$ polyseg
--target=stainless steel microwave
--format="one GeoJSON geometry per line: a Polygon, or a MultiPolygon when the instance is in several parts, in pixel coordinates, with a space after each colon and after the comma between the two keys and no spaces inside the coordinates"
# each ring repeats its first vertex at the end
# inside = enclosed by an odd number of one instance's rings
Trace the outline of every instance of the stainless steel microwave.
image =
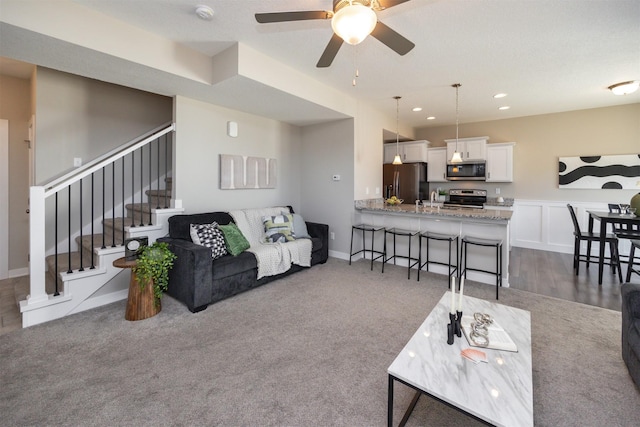
{"type": "Polygon", "coordinates": [[[455,181],[458,180],[486,180],[486,164],[483,162],[479,162],[475,163],[469,163],[447,164],[447,180],[455,181]]]}

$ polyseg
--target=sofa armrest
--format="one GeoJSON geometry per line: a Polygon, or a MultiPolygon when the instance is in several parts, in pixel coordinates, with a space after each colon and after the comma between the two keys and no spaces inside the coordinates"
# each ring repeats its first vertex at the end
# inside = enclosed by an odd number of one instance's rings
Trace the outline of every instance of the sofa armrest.
{"type": "Polygon", "coordinates": [[[191,312],[197,312],[207,307],[211,299],[213,279],[211,249],[186,240],[164,237],[157,240],[167,243],[170,249],[176,256],[173,266],[169,273],[168,294],[185,303],[191,312]]]}
{"type": "Polygon", "coordinates": [[[622,311],[628,314],[630,320],[640,319],[640,284],[628,283],[624,283],[621,288],[622,302],[622,311]]]}
{"type": "Polygon", "coordinates": [[[326,262],[328,258],[329,238],[329,225],[317,223],[306,221],[307,230],[310,236],[315,238],[319,238],[322,242],[321,255],[318,262],[322,263],[326,262]]]}

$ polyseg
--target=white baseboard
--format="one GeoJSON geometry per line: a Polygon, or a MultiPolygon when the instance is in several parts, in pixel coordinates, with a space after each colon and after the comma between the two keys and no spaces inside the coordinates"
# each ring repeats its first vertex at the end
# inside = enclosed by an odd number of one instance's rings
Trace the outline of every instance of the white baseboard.
{"type": "Polygon", "coordinates": [[[9,278],[13,278],[25,276],[29,275],[29,271],[28,267],[24,267],[26,268],[21,268],[17,269],[9,270],[8,275],[9,278]]]}

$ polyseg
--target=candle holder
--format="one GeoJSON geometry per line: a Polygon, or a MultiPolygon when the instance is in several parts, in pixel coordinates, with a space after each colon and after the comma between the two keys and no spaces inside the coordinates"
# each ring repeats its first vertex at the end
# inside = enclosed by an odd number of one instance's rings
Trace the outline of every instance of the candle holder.
{"type": "Polygon", "coordinates": [[[461,323],[462,317],[462,311],[456,311],[456,315],[455,326],[454,331],[456,336],[461,337],[462,335],[462,327],[461,323]]]}
{"type": "Polygon", "coordinates": [[[453,344],[454,340],[454,336],[456,335],[456,314],[454,313],[449,313],[449,317],[450,321],[448,325],[447,326],[447,342],[449,345],[453,344]]]}

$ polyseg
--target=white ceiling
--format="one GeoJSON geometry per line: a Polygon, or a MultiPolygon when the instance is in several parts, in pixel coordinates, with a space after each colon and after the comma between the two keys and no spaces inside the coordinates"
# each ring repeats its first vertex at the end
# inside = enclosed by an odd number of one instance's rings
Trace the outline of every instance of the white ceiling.
{"type": "Polygon", "coordinates": [[[395,116],[396,105],[393,96],[401,95],[401,120],[415,127],[436,126],[455,122],[455,91],[450,84],[460,82],[460,123],[610,106],[640,102],[640,92],[622,97],[611,94],[606,87],[617,82],[640,79],[640,0],[412,0],[378,13],[378,19],[416,43],[416,48],[401,57],[371,36],[355,48],[344,43],[331,67],[320,69],[314,67],[332,34],[329,20],[259,24],[254,19],[255,12],[269,12],[331,9],[332,0],[73,0],[79,4],[173,40],[212,56],[231,46],[235,42],[241,42],[315,79],[345,92],[395,116]],[[197,4],[209,5],[216,12],[212,21],[202,21],[193,13],[197,4]],[[356,63],[359,73],[356,86],[351,86],[356,63]],[[499,100],[492,98],[498,92],[508,93],[507,97],[499,100]],[[423,112],[413,113],[411,107],[422,106],[423,112]],[[509,111],[497,110],[501,105],[510,105],[509,111]],[[426,120],[426,116],[436,116],[435,120],[426,120]]]}

